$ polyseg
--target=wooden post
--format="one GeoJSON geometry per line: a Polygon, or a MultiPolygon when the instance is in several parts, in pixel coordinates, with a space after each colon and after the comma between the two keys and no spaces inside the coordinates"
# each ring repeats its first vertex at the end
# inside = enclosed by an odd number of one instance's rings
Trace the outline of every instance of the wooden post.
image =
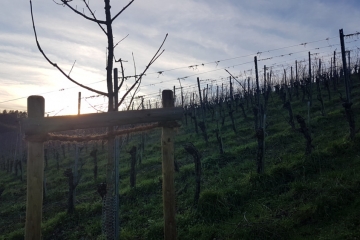
{"type": "Polygon", "coordinates": [[[336,51],[334,51],[333,55],[334,53],[333,60],[334,74],[335,76],[336,74],[336,51]]]}
{"type": "MultiPolygon", "coordinates": [[[[26,240],[33,240],[41,239],[41,227],[42,215],[43,193],[44,162],[44,145],[42,140],[36,141],[32,140],[28,142],[27,178],[27,194],[26,213],[25,236],[26,240]]],[[[45,99],[41,96],[30,96],[27,100],[27,106],[28,118],[44,118],[45,103],[45,99]]]]}
{"type": "Polygon", "coordinates": [[[229,77],[230,87],[230,98],[232,102],[233,100],[233,90],[232,85],[231,76],[229,77]]]}
{"type": "MultiPolygon", "coordinates": [[[[119,239],[119,196],[119,165],[119,157],[120,153],[119,144],[119,137],[117,136],[114,141],[114,161],[115,167],[114,165],[115,183],[115,211],[114,216],[115,214],[114,225],[114,239],[119,239]]],[[[118,70],[119,69],[115,68],[113,69],[114,77],[114,111],[118,112],[118,95],[119,91],[118,76],[118,70]]],[[[113,128],[116,130],[116,127],[113,128]]]]}
{"type": "MultiPolygon", "coordinates": [[[[173,128],[169,127],[162,127],[162,137],[161,141],[162,145],[162,174],[163,178],[162,183],[163,198],[164,220],[164,239],[168,240],[172,240],[176,239],[175,207],[175,200],[174,177],[174,136],[175,134],[173,128]]],[[[164,90],[162,93],[162,98],[163,108],[169,108],[174,107],[173,94],[171,90],[164,90]]]]}
{"type": "Polygon", "coordinates": [[[175,84],[173,87],[173,95],[174,103],[176,101],[175,88],[175,84]]]}
{"type": "Polygon", "coordinates": [[[223,95],[224,93],[224,84],[222,83],[221,94],[221,98],[223,102],[224,99],[223,95]]]}
{"type": "Polygon", "coordinates": [[[207,83],[206,92],[206,104],[208,104],[208,94],[209,90],[208,85],[207,83]]]}
{"type": "Polygon", "coordinates": [[[119,234],[120,230],[119,221],[119,165],[120,151],[120,147],[119,145],[121,140],[120,140],[118,136],[115,139],[114,153],[115,171],[115,224],[114,222],[115,228],[114,239],[119,239],[119,234]]]}
{"type": "Polygon", "coordinates": [[[297,59],[295,62],[295,81],[298,82],[298,66],[297,68],[298,64],[297,66],[297,59]]]}
{"type": "Polygon", "coordinates": [[[312,105],[312,80],[311,65],[311,54],[309,50],[308,54],[309,68],[309,85],[310,83],[309,90],[309,102],[311,108],[312,105]]]}
{"type": "Polygon", "coordinates": [[[260,107],[260,95],[259,80],[258,73],[257,60],[257,56],[254,57],[255,69],[256,79],[257,95],[257,106],[260,107]]]}
{"type": "MultiPolygon", "coordinates": [[[[75,159],[73,175],[73,184],[74,186],[77,184],[78,180],[78,170],[79,154],[79,147],[77,143],[76,142],[75,149],[75,159]]],[[[78,95],[78,115],[82,114],[81,113],[81,92],[79,92],[78,95]]],[[[76,198],[76,187],[74,187],[73,190],[73,205],[75,208],[76,198]]],[[[76,130],[76,134],[78,134],[78,130],[76,130]]]]}
{"type": "Polygon", "coordinates": [[[351,60],[350,55],[351,51],[349,50],[345,52],[349,53],[348,54],[348,68],[347,70],[349,71],[347,71],[349,83],[349,88],[350,94],[351,96],[351,88],[352,84],[351,79],[351,69],[350,58],[351,60]]]}
{"type": "Polygon", "coordinates": [[[204,106],[205,108],[206,100],[206,88],[204,88],[203,91],[203,100],[204,106]]]}
{"type": "Polygon", "coordinates": [[[79,92],[78,95],[78,115],[80,115],[81,103],[81,92],[79,92]]]}
{"type": "MultiPolygon", "coordinates": [[[[201,93],[200,82],[199,77],[197,77],[197,81],[199,94],[200,100],[200,106],[203,107],[203,105],[201,93]]],[[[164,92],[163,93],[164,95],[164,92]]]]}
{"type": "Polygon", "coordinates": [[[115,111],[118,111],[118,90],[119,92],[118,83],[118,69],[116,68],[113,69],[114,73],[114,99],[115,105],[114,103],[115,109],[115,111]]]}
{"type": "Polygon", "coordinates": [[[330,79],[334,78],[333,77],[333,58],[331,58],[330,63],[331,64],[330,69],[330,79]]]}
{"type": "Polygon", "coordinates": [[[264,65],[264,92],[266,92],[266,65],[264,65]]]}

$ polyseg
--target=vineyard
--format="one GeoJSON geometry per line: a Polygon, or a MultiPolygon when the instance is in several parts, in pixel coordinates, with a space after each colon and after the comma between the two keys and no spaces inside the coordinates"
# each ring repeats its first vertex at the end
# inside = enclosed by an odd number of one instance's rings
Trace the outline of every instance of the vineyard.
{"type": "MultiPolygon", "coordinates": [[[[335,53],[330,61],[324,62],[321,57],[313,59],[309,51],[308,62],[296,62],[290,73],[283,69],[283,74],[275,74],[265,66],[259,77],[257,56],[254,58],[255,74],[253,78],[241,78],[228,71],[229,77],[220,85],[203,85],[204,81],[197,79],[197,91],[183,92],[183,87],[173,89],[174,105],[182,108],[182,119],[176,127],[175,142],[175,177],[176,227],[178,239],[355,239],[359,238],[360,189],[359,164],[360,156],[359,117],[355,114],[360,111],[360,69],[358,56],[347,63],[335,53]]],[[[83,141],[76,143],[70,139],[62,140],[47,140],[44,146],[43,217],[41,228],[43,239],[105,239],[107,227],[105,205],[108,154],[107,141],[86,137],[106,133],[106,127],[98,128],[71,130],[61,133],[74,137],[84,137],[83,141]]],[[[118,181],[119,201],[113,207],[119,218],[118,228],[120,239],[164,239],[164,223],[162,194],[161,131],[150,128],[148,124],[126,124],[120,129],[141,128],[136,132],[129,131],[115,138],[115,147],[118,152],[119,175],[115,177],[118,181]]],[[[0,198],[0,239],[24,239],[26,213],[26,143],[24,133],[16,122],[18,118],[27,118],[25,113],[1,113],[0,198]]],[[[147,104],[142,97],[138,103],[139,112],[159,108],[161,100],[147,104]]]]}

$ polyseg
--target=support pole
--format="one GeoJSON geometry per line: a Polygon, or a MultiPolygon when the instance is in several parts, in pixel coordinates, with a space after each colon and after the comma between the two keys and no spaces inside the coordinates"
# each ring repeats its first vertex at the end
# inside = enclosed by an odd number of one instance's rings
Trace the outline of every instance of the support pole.
{"type": "MultiPolygon", "coordinates": [[[[198,91],[199,91],[200,103],[201,107],[203,107],[203,105],[201,93],[200,82],[199,77],[197,77],[198,91]]],[[[163,93],[164,95],[164,92],[163,93]]]]}
{"type": "MultiPolygon", "coordinates": [[[[162,136],[161,140],[162,146],[162,174],[163,178],[162,183],[163,198],[164,220],[164,239],[169,240],[175,240],[176,238],[175,208],[175,199],[174,176],[174,135],[175,137],[174,129],[170,127],[162,127],[162,136]]],[[[173,94],[171,90],[164,90],[162,93],[162,98],[163,108],[169,108],[174,107],[173,94]]]]}
{"type": "Polygon", "coordinates": [[[208,96],[209,90],[208,85],[207,83],[206,92],[206,104],[208,104],[208,96]]]}
{"type": "MultiPolygon", "coordinates": [[[[28,142],[27,178],[27,194],[26,213],[25,236],[25,240],[32,240],[41,239],[41,227],[42,215],[43,193],[44,162],[44,146],[43,141],[34,141],[32,140],[28,142]]],[[[30,96],[27,100],[27,106],[28,118],[35,118],[39,119],[44,117],[45,107],[45,99],[41,96],[30,96]]]]}
{"type": "MultiPolygon", "coordinates": [[[[78,170],[79,154],[79,145],[77,142],[75,145],[75,159],[73,175],[73,185],[76,186],[76,185],[78,181],[78,170]]],[[[81,113],[81,92],[79,92],[78,95],[78,115],[82,114],[81,113]]],[[[73,205],[75,208],[76,200],[76,188],[75,186],[73,189],[73,205]]],[[[78,130],[76,130],[76,134],[78,134],[78,130]]]]}
{"type": "Polygon", "coordinates": [[[308,54],[309,70],[309,85],[310,83],[309,90],[309,96],[310,108],[312,105],[312,80],[311,65],[311,54],[309,50],[308,54]]]}
{"type": "Polygon", "coordinates": [[[230,98],[232,102],[233,100],[233,89],[231,76],[229,77],[230,87],[230,98]]]}
{"type": "Polygon", "coordinates": [[[115,105],[114,103],[115,108],[115,111],[118,111],[118,94],[119,90],[118,85],[118,69],[116,68],[113,69],[114,73],[114,99],[115,105]]]}
{"type": "Polygon", "coordinates": [[[81,92],[78,92],[78,115],[80,115],[81,103],[81,92]]]}
{"type": "Polygon", "coordinates": [[[343,69],[345,80],[346,91],[347,101],[349,104],[351,101],[350,90],[348,74],[347,73],[347,67],[346,58],[345,47],[344,38],[343,29],[340,29],[339,32],[340,36],[341,50],[342,57],[343,69]]]}
{"type": "Polygon", "coordinates": [[[295,81],[298,82],[298,70],[297,59],[295,62],[295,81]]]}
{"type": "Polygon", "coordinates": [[[266,65],[264,65],[264,84],[263,89],[264,87],[264,91],[265,93],[267,88],[266,87],[267,84],[266,83],[266,72],[267,68],[266,70],[266,65]]]}
{"type": "Polygon", "coordinates": [[[254,57],[255,69],[256,79],[257,95],[257,105],[260,109],[260,91],[259,82],[258,71],[257,60],[257,56],[254,57]]]}
{"type": "Polygon", "coordinates": [[[173,99],[176,100],[176,94],[175,89],[176,91],[175,84],[173,87],[173,99]]]}
{"type": "Polygon", "coordinates": [[[350,96],[351,94],[352,83],[351,78],[351,67],[350,58],[351,60],[350,56],[351,52],[350,50],[345,52],[349,53],[348,54],[348,67],[347,71],[348,70],[347,72],[348,76],[349,84],[350,96]]]}
{"type": "Polygon", "coordinates": [[[115,171],[115,224],[114,222],[115,228],[114,239],[119,239],[120,228],[119,215],[119,169],[120,149],[120,145],[119,147],[120,138],[118,135],[115,139],[114,153],[115,171]]]}
{"type": "MultiPolygon", "coordinates": [[[[119,140],[119,136],[115,137],[114,150],[114,159],[115,167],[114,165],[115,177],[115,211],[114,216],[115,214],[114,227],[114,239],[119,239],[119,233],[120,229],[119,222],[119,163],[120,153],[119,140]]],[[[118,85],[118,69],[114,67],[114,99],[115,105],[114,103],[115,108],[114,111],[118,111],[118,94],[119,90],[118,85]]],[[[118,127],[115,127],[115,131],[116,129],[118,127]]]]}
{"type": "Polygon", "coordinates": [[[290,82],[291,88],[292,90],[294,86],[293,79],[293,68],[291,65],[291,75],[290,82]]]}

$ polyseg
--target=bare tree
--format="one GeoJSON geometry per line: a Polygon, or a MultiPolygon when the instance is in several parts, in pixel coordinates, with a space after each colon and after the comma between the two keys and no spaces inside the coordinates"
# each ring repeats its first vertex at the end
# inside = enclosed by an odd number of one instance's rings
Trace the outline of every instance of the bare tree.
{"type": "Polygon", "coordinates": [[[101,29],[107,37],[107,64],[106,71],[107,93],[94,89],[82,84],[71,77],[56,63],[50,60],[41,47],[37,36],[34,19],[32,5],[32,1],[30,0],[30,7],[33,27],[36,43],[39,50],[44,57],[49,63],[60,71],[67,79],[81,87],[101,95],[108,97],[109,100],[108,105],[108,111],[112,111],[123,103],[128,94],[134,89],[141,80],[149,68],[165,50],[160,51],[168,35],[167,33],[159,48],[141,74],[138,75],[134,74],[135,81],[131,87],[126,92],[120,100],[114,104],[114,95],[118,93],[123,84],[125,77],[121,58],[116,61],[114,54],[114,49],[123,39],[114,45],[112,25],[116,18],[130,6],[135,1],[132,0],[121,10],[113,17],[111,17],[110,4],[110,0],[104,0],[105,8],[105,12],[106,20],[98,20],[95,15],[94,11],[90,8],[89,3],[84,0],[82,0],[88,10],[91,17],[79,11],[70,4],[68,4],[74,0],[61,0],[58,4],[67,7],[77,14],[88,20],[98,24],[101,29]],[[112,75],[114,62],[120,62],[122,71],[122,77],[119,85],[113,87],[113,77],[112,75]]]}
{"type": "MultiPolygon", "coordinates": [[[[135,79],[134,83],[129,87],[124,95],[118,100],[117,96],[126,78],[124,73],[123,62],[122,58],[116,59],[114,53],[115,48],[123,39],[114,45],[113,29],[112,25],[119,15],[123,13],[135,0],[132,0],[112,17],[111,11],[110,0],[104,0],[105,20],[96,19],[95,13],[90,6],[89,0],[78,0],[84,4],[84,5],[87,10],[87,13],[78,11],[76,5],[73,7],[75,0],[58,0],[58,2],[52,0],[57,4],[66,7],[78,15],[89,21],[91,21],[98,25],[107,38],[107,61],[106,72],[107,92],[103,92],[89,87],[70,77],[70,74],[66,74],[64,70],[56,63],[50,60],[50,59],[42,49],[38,40],[34,19],[32,1],[30,0],[30,8],[34,33],[37,46],[43,56],[51,65],[57,69],[69,80],[79,86],[88,90],[107,97],[108,99],[108,111],[115,111],[124,101],[127,95],[131,95],[131,91],[135,88],[133,95],[135,95],[143,77],[149,68],[161,55],[164,51],[162,47],[166,40],[167,33],[162,43],[143,71],[138,76],[136,73],[135,61],[134,60],[135,75],[133,76],[135,79]],[[113,79],[113,70],[114,62],[119,62],[121,67],[121,80],[119,85],[117,76],[113,79]]],[[[106,211],[106,225],[112,225],[112,227],[107,228],[105,231],[108,239],[114,239],[113,233],[115,232],[113,228],[114,226],[113,222],[114,210],[111,206],[114,204],[113,198],[114,194],[114,169],[115,163],[113,155],[114,143],[114,139],[109,139],[108,144],[107,182],[107,187],[105,203],[106,211]]],[[[109,127],[107,131],[113,131],[113,127],[109,127]]],[[[132,100],[135,96],[131,96],[132,100]]]]}

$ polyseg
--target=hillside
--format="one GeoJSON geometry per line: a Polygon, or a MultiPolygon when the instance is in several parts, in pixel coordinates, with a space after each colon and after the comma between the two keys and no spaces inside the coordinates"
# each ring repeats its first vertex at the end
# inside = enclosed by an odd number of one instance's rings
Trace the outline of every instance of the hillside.
{"type": "MultiPolygon", "coordinates": [[[[265,140],[265,173],[257,174],[256,156],[258,143],[255,135],[253,110],[250,103],[249,107],[243,102],[246,119],[238,102],[231,102],[236,132],[235,131],[225,103],[214,105],[214,115],[209,108],[205,119],[208,138],[207,145],[199,127],[197,135],[191,116],[184,117],[176,135],[175,156],[179,172],[175,173],[178,239],[360,239],[360,137],[358,132],[353,140],[349,140],[349,127],[338,91],[331,90],[331,100],[323,85],[324,113],[313,89],[313,103],[309,113],[312,142],[312,154],[305,155],[306,141],[298,123],[295,119],[295,129],[288,123],[289,117],[280,94],[275,91],[270,93],[266,117],[265,140]],[[194,203],[196,179],[194,159],[183,149],[190,141],[201,154],[201,190],[198,204],[194,203]],[[225,153],[220,153],[216,132],[218,126],[225,153]],[[221,105],[226,111],[224,125],[222,126],[221,105]]],[[[77,200],[74,214],[67,214],[67,203],[68,185],[64,170],[72,166],[75,155],[73,145],[65,145],[65,157],[61,151],[60,144],[48,144],[49,165],[45,170],[47,190],[43,209],[43,239],[101,239],[101,224],[102,202],[97,190],[98,184],[105,182],[106,162],[106,151],[102,150],[101,143],[90,143],[80,152],[83,160],[82,177],[77,188],[77,200]],[[90,153],[93,148],[98,148],[98,175],[95,181],[93,172],[94,164],[90,153]],[[60,155],[59,170],[57,166],[56,155],[54,149],[58,149],[60,155]]],[[[162,191],[160,129],[140,134],[133,134],[127,139],[124,135],[121,149],[120,170],[120,239],[163,239],[162,191]],[[130,149],[134,146],[139,148],[141,139],[145,139],[141,164],[137,164],[136,187],[130,188],[130,149]]],[[[26,182],[7,172],[0,165],[0,189],[4,189],[0,197],[0,239],[23,239],[26,196],[26,182]]],[[[358,73],[352,76],[352,108],[355,114],[356,128],[360,128],[360,79],[358,73]]],[[[307,102],[296,96],[293,90],[291,103],[294,116],[299,115],[308,120],[307,102]]],[[[339,89],[344,96],[344,87],[340,80],[339,89]]]]}

